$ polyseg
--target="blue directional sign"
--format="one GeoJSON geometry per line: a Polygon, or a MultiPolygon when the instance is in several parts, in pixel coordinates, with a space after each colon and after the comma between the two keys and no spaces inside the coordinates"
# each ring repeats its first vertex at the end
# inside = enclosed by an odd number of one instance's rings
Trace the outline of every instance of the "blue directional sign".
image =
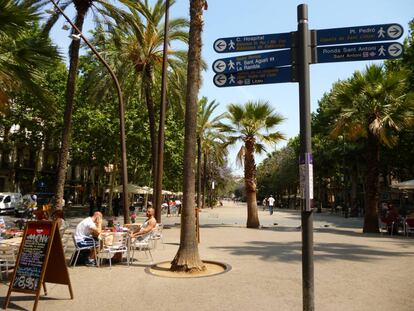
{"type": "Polygon", "coordinates": [[[337,62],[350,61],[354,61],[386,59],[393,59],[402,57],[403,53],[403,47],[400,43],[396,42],[392,42],[390,43],[359,44],[357,45],[342,45],[322,47],[317,47],[317,63],[337,62]]]}
{"type": "Polygon", "coordinates": [[[290,82],[294,82],[293,75],[293,71],[291,66],[287,67],[282,67],[260,70],[242,71],[234,73],[227,74],[221,73],[215,75],[213,80],[214,84],[218,87],[228,87],[237,86],[254,85],[274,83],[290,82]]]}
{"type": "Polygon", "coordinates": [[[291,51],[289,48],[288,50],[284,50],[273,52],[241,56],[228,58],[218,59],[214,62],[212,66],[215,73],[232,73],[241,71],[252,70],[256,70],[277,67],[289,65],[291,64],[291,51]]]}
{"type": "Polygon", "coordinates": [[[269,34],[248,36],[236,37],[221,38],[217,39],[214,43],[214,50],[219,53],[238,52],[258,50],[279,49],[291,48],[291,33],[280,33],[278,34],[269,34]]]}
{"type": "Polygon", "coordinates": [[[399,38],[403,35],[403,27],[400,25],[395,23],[393,24],[367,25],[368,26],[357,26],[342,28],[325,29],[316,31],[317,35],[317,45],[331,45],[352,43],[365,42],[386,41],[391,40],[395,40],[399,38]]]}

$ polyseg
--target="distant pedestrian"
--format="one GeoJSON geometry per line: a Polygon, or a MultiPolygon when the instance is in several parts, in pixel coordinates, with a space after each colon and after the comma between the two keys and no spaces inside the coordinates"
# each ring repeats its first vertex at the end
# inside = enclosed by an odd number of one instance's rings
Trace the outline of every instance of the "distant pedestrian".
{"type": "Polygon", "coordinates": [[[269,211],[270,215],[274,214],[273,213],[273,209],[275,200],[271,194],[270,196],[267,201],[268,201],[269,211]]]}
{"type": "Polygon", "coordinates": [[[262,203],[263,207],[263,211],[265,211],[266,208],[268,203],[268,197],[267,196],[263,199],[262,203]]]}

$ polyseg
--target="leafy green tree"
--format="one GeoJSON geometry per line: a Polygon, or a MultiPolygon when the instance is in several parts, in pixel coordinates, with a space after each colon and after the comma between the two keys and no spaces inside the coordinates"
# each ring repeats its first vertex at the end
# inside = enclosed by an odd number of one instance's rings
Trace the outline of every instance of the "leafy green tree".
{"type": "Polygon", "coordinates": [[[226,115],[229,124],[221,124],[221,131],[228,134],[228,143],[233,144],[241,140],[243,144],[238,154],[238,159],[244,166],[244,174],[247,202],[247,228],[258,228],[260,224],[258,217],[256,195],[256,167],[254,157],[254,153],[260,153],[266,150],[264,143],[276,143],[284,139],[284,135],[278,131],[273,129],[285,119],[282,116],[274,112],[269,103],[265,101],[258,101],[254,102],[250,101],[242,105],[232,104],[228,106],[228,111],[226,115]]]}
{"type": "MultiPolygon", "coordinates": [[[[63,109],[64,97],[64,78],[67,73],[65,65],[59,62],[52,62],[55,67],[44,68],[43,72],[39,73],[38,81],[43,93],[53,105],[47,105],[41,98],[34,96],[32,92],[25,88],[16,88],[8,93],[9,99],[7,110],[7,115],[0,115],[0,129],[4,134],[4,141],[7,142],[2,144],[1,148],[4,158],[8,158],[11,151],[16,148],[23,148],[30,152],[29,156],[30,162],[24,166],[29,167],[35,170],[25,170],[19,174],[17,181],[22,192],[28,192],[36,189],[35,182],[39,180],[43,180],[48,188],[53,184],[54,175],[53,168],[56,158],[56,150],[58,146],[58,139],[62,124],[60,118],[58,117],[63,109]],[[43,163],[43,167],[39,164],[43,163]]],[[[10,167],[12,177],[15,172],[15,167],[10,167]]]]}
{"type": "Polygon", "coordinates": [[[410,94],[405,94],[404,72],[398,71],[387,71],[381,66],[371,65],[362,73],[358,71],[354,73],[353,77],[339,84],[334,90],[334,102],[341,109],[331,133],[335,136],[343,134],[350,139],[365,138],[365,148],[364,155],[366,163],[366,168],[364,184],[365,188],[365,215],[363,231],[367,233],[378,232],[378,214],[377,216],[379,166],[381,145],[395,146],[397,142],[397,133],[413,124],[413,102],[410,94]]]}
{"type": "MultiPolygon", "coordinates": [[[[210,131],[205,134],[201,145],[202,155],[203,155],[201,160],[203,164],[203,169],[200,175],[201,181],[202,201],[201,206],[205,208],[206,194],[206,190],[208,190],[210,199],[210,207],[213,207],[212,196],[213,195],[212,182],[213,180],[217,185],[217,180],[221,176],[221,172],[227,163],[226,159],[228,154],[226,137],[222,133],[215,131],[210,131]]],[[[218,191],[214,191],[216,195],[218,191]]]]}
{"type": "Polygon", "coordinates": [[[202,147],[206,136],[218,123],[222,119],[223,115],[220,115],[213,118],[212,116],[214,112],[214,110],[218,107],[219,103],[216,103],[215,100],[208,102],[208,99],[206,97],[202,97],[199,101],[199,108],[197,118],[197,205],[199,209],[201,207],[202,177],[202,159],[203,149],[202,147]]]}
{"type": "Polygon", "coordinates": [[[287,146],[270,154],[258,167],[257,172],[258,196],[261,199],[272,194],[273,194],[277,202],[283,202],[287,207],[291,206],[290,201],[292,194],[296,200],[296,195],[299,182],[298,177],[298,160],[299,146],[298,139],[296,138],[290,140],[287,146]]]}

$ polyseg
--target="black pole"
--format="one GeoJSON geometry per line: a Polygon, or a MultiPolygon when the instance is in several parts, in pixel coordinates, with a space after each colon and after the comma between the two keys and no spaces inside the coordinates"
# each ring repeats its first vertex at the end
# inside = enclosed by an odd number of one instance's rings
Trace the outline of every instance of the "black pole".
{"type": "Polygon", "coordinates": [[[167,75],[168,39],[168,34],[169,12],[170,1],[166,0],[165,16],[164,35],[163,51],[162,72],[161,95],[160,115],[158,137],[158,161],[156,171],[156,196],[154,201],[156,210],[156,219],[159,224],[161,221],[162,182],[163,176],[164,148],[164,134],[166,107],[166,97],[167,75]]]}
{"type": "Polygon", "coordinates": [[[311,134],[310,105],[310,90],[309,63],[311,62],[310,35],[308,24],[308,10],[306,4],[302,4],[297,7],[298,19],[298,44],[297,57],[298,69],[299,91],[300,113],[300,178],[301,184],[302,206],[301,220],[302,224],[302,277],[303,299],[303,311],[314,311],[314,275],[313,252],[313,223],[312,206],[313,192],[311,134]]]}
{"type": "Polygon", "coordinates": [[[121,90],[120,85],[117,78],[115,74],[109,65],[101,56],[79,29],[74,25],[70,19],[57,4],[54,0],[50,0],[53,4],[56,9],[58,10],[71,26],[77,32],[87,45],[108,70],[112,78],[117,90],[119,105],[120,138],[121,150],[121,174],[123,190],[123,203],[124,223],[129,223],[128,193],[127,184],[128,186],[127,164],[126,151],[125,118],[123,99],[121,90]]]}

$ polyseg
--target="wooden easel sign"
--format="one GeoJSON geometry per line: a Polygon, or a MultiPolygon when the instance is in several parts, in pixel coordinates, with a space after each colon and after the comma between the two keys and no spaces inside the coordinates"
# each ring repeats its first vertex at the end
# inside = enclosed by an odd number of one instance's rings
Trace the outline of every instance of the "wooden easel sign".
{"type": "Polygon", "coordinates": [[[11,292],[20,292],[35,295],[35,301],[33,311],[36,311],[42,284],[43,286],[45,295],[47,295],[46,282],[68,285],[71,299],[73,299],[73,294],[59,231],[55,222],[49,221],[29,221],[26,225],[15,268],[12,279],[10,283],[6,299],[3,308],[7,309],[10,299],[11,292]]]}

